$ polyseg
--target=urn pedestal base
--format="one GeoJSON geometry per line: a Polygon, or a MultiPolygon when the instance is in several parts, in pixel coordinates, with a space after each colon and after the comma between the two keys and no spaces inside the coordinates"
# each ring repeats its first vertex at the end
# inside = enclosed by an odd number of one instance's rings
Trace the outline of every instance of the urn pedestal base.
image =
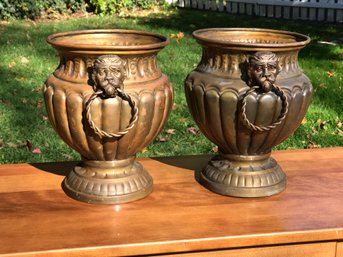
{"type": "Polygon", "coordinates": [[[89,203],[104,204],[117,204],[131,202],[145,197],[152,192],[153,186],[153,182],[152,178],[139,162],[136,161],[134,157],[122,160],[110,161],[94,161],[84,160],[73,169],[64,180],[62,183],[62,188],[68,196],[77,200],[89,203]]]}
{"type": "Polygon", "coordinates": [[[269,154],[253,156],[235,155],[228,155],[222,154],[212,158],[204,169],[196,175],[197,179],[203,186],[212,191],[219,194],[238,197],[262,197],[276,194],[284,190],[286,186],[286,176],[279,165],[277,163],[269,154]]]}

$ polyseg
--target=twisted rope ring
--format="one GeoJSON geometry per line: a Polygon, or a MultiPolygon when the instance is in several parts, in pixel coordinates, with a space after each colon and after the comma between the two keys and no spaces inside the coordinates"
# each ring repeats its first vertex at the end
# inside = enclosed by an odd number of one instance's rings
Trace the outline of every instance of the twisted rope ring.
{"type": "Polygon", "coordinates": [[[125,130],[114,133],[107,133],[106,131],[102,130],[96,126],[92,119],[91,114],[91,106],[94,100],[98,97],[103,94],[102,90],[97,91],[92,94],[87,102],[85,107],[86,113],[86,118],[90,126],[94,131],[100,138],[111,138],[120,137],[128,133],[130,129],[132,129],[135,125],[136,120],[137,122],[138,116],[138,109],[135,105],[135,103],[128,94],[119,89],[117,89],[117,96],[121,97],[124,100],[128,102],[133,112],[129,123],[125,130]]]}
{"type": "Polygon", "coordinates": [[[246,113],[246,109],[247,101],[246,103],[247,96],[254,92],[255,90],[261,88],[258,86],[254,86],[249,89],[246,93],[242,100],[242,106],[241,111],[243,122],[245,126],[252,130],[261,132],[268,131],[274,128],[282,122],[285,118],[288,112],[288,103],[287,98],[284,92],[279,86],[275,85],[273,85],[271,91],[272,91],[281,99],[282,103],[282,107],[281,112],[279,116],[276,121],[271,124],[267,126],[263,126],[252,124],[248,119],[246,113]]]}

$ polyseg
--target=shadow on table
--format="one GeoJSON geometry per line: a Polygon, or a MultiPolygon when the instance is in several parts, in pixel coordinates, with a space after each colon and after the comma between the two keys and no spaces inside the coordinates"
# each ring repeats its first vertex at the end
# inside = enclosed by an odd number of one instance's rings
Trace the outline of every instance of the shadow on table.
{"type": "Polygon", "coordinates": [[[195,155],[193,156],[182,156],[162,157],[149,157],[152,159],[159,162],[172,166],[191,170],[196,171],[198,171],[204,168],[204,167],[213,155],[195,155]]]}
{"type": "Polygon", "coordinates": [[[78,162],[72,161],[74,162],[62,162],[44,163],[30,163],[30,165],[40,170],[51,173],[56,175],[65,176],[69,173],[78,162]]]}
{"type": "Polygon", "coordinates": [[[152,157],[151,159],[174,167],[178,167],[183,169],[188,170],[193,173],[194,179],[200,183],[201,183],[199,177],[200,179],[201,172],[209,161],[213,156],[214,155],[207,154],[205,155],[200,155],[184,156],[162,157],[152,157]]]}
{"type": "MultiPolygon", "coordinates": [[[[172,166],[190,170],[198,172],[204,167],[213,155],[196,155],[192,156],[183,156],[161,157],[150,157],[150,159],[172,166]]],[[[62,176],[66,176],[73,168],[78,162],[72,161],[70,162],[64,162],[42,163],[30,163],[30,165],[40,170],[54,174],[62,176]]]]}

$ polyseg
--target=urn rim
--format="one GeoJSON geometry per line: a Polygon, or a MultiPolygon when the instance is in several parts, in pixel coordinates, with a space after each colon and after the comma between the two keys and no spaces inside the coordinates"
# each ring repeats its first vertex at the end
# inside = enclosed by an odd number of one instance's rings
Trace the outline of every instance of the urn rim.
{"type": "Polygon", "coordinates": [[[162,35],[155,33],[145,31],[122,29],[94,29],[90,30],[79,30],[56,33],[48,36],[47,41],[50,44],[55,48],[59,50],[72,51],[77,51],[104,52],[109,51],[128,52],[132,53],[137,52],[157,52],[169,44],[169,39],[162,35]],[[126,45],[123,39],[133,39],[126,45]]]}
{"type": "Polygon", "coordinates": [[[228,48],[240,50],[249,50],[253,51],[258,50],[266,50],[271,49],[274,51],[281,51],[293,49],[298,49],[302,48],[310,42],[310,37],[300,33],[282,30],[259,28],[206,28],[193,31],[192,36],[202,45],[207,46],[228,48]]]}

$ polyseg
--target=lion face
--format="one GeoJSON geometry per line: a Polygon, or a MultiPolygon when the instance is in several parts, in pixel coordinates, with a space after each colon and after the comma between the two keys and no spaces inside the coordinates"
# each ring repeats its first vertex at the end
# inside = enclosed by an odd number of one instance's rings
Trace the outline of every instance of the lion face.
{"type": "Polygon", "coordinates": [[[248,71],[250,79],[249,83],[252,85],[256,85],[261,86],[264,91],[267,92],[271,90],[273,85],[276,80],[276,78],[280,71],[279,61],[275,54],[268,52],[259,52],[249,58],[249,67],[248,71]]]}
{"type": "Polygon", "coordinates": [[[126,77],[125,62],[119,57],[115,55],[111,55],[109,56],[105,55],[99,57],[94,63],[93,79],[96,85],[97,89],[101,89],[107,97],[113,97],[117,94],[117,89],[123,87],[123,82],[126,77]]]}

